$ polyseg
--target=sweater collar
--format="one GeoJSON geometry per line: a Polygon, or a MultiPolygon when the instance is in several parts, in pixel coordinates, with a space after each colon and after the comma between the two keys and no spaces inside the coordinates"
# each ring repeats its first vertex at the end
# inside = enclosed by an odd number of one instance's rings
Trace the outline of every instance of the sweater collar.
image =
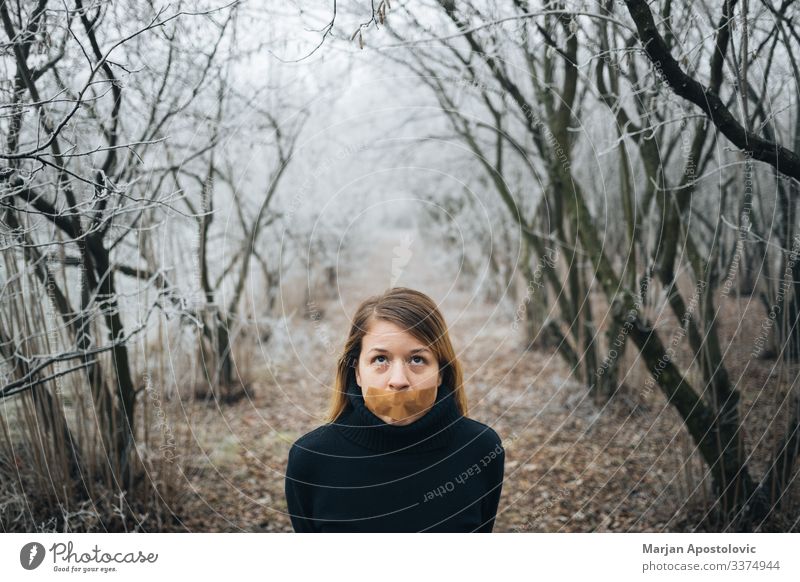
{"type": "Polygon", "coordinates": [[[441,448],[451,442],[456,424],[460,416],[452,391],[442,384],[438,388],[436,399],[431,409],[417,421],[405,426],[397,426],[388,424],[376,416],[366,407],[361,389],[356,383],[353,371],[348,374],[347,391],[348,405],[334,424],[342,435],[355,443],[375,451],[384,452],[421,452],[441,448]]]}

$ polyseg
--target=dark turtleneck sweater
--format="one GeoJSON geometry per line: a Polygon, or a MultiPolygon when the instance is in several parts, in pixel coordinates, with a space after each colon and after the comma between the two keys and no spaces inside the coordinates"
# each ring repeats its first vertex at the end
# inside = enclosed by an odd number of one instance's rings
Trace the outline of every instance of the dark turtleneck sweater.
{"type": "Polygon", "coordinates": [[[365,406],[363,396],[351,373],[347,389],[348,405],[336,421],[322,426],[298,439],[290,449],[286,473],[285,490],[291,521],[296,532],[492,532],[502,487],[504,468],[504,451],[499,437],[490,427],[460,414],[451,391],[443,385],[439,387],[434,405],[423,417],[406,426],[389,425],[376,416],[365,406]]]}

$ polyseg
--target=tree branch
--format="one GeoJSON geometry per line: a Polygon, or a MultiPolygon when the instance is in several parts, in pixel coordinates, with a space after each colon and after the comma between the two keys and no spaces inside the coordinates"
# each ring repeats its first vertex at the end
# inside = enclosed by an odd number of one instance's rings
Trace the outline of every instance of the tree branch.
{"type": "MultiPolygon", "coordinates": [[[[657,28],[649,8],[644,0],[624,0],[636,25],[641,42],[648,56],[676,94],[700,107],[717,127],[736,147],[751,154],[754,159],[768,163],[773,166],[781,173],[800,181],[800,156],[791,150],[748,131],[737,121],[715,91],[703,85],[683,71],[678,62],[671,54],[657,28]]],[[[713,76],[712,83],[717,83],[717,77],[713,76]]]]}

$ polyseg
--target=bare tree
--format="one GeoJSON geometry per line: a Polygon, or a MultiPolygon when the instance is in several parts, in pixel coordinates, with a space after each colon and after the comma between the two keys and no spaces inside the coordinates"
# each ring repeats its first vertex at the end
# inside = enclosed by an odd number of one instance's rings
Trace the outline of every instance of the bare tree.
{"type": "Polygon", "coordinates": [[[147,328],[147,321],[159,303],[143,307],[143,321],[127,319],[118,274],[144,278],[148,284],[171,293],[165,276],[127,264],[133,258],[129,241],[148,226],[144,220],[173,202],[174,193],[146,183],[145,159],[165,139],[164,128],[188,110],[201,92],[202,74],[194,90],[173,92],[185,79],[178,79],[171,68],[177,52],[176,34],[186,19],[222,17],[217,42],[224,37],[234,10],[195,6],[157,10],[126,2],[60,5],[41,0],[34,3],[0,3],[0,15],[10,58],[3,62],[13,68],[12,83],[3,89],[3,142],[0,154],[0,202],[7,243],[3,245],[4,260],[19,274],[4,280],[6,319],[2,341],[3,364],[11,369],[11,378],[0,391],[2,398],[30,395],[40,408],[40,421],[67,446],[70,478],[84,480],[83,491],[93,488],[82,471],[90,449],[101,453],[112,488],[129,491],[142,476],[135,464],[137,385],[130,347],[133,338],[147,328]],[[80,441],[63,416],[53,416],[53,381],[80,374],[85,378],[101,439],[99,450],[80,441]],[[149,94],[126,85],[139,74],[135,69],[151,56],[158,89],[149,94]],[[60,321],[59,341],[42,343],[35,330],[59,325],[48,320],[31,323],[31,314],[52,309],[60,321]],[[29,271],[47,293],[36,298],[45,305],[36,305],[24,286],[29,271]],[[164,63],[158,63],[159,48],[166,47],[164,63]],[[24,303],[9,301],[24,294],[24,303]]]}

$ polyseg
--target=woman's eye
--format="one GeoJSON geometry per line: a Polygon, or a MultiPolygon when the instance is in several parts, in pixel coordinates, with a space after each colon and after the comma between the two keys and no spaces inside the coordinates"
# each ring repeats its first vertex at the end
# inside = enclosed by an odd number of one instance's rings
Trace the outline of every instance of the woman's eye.
{"type": "Polygon", "coordinates": [[[416,364],[424,364],[426,363],[425,359],[421,356],[413,356],[412,358],[412,362],[416,364]]]}
{"type": "Polygon", "coordinates": [[[382,355],[378,355],[373,358],[372,362],[375,363],[382,364],[386,362],[386,357],[382,355]]]}

